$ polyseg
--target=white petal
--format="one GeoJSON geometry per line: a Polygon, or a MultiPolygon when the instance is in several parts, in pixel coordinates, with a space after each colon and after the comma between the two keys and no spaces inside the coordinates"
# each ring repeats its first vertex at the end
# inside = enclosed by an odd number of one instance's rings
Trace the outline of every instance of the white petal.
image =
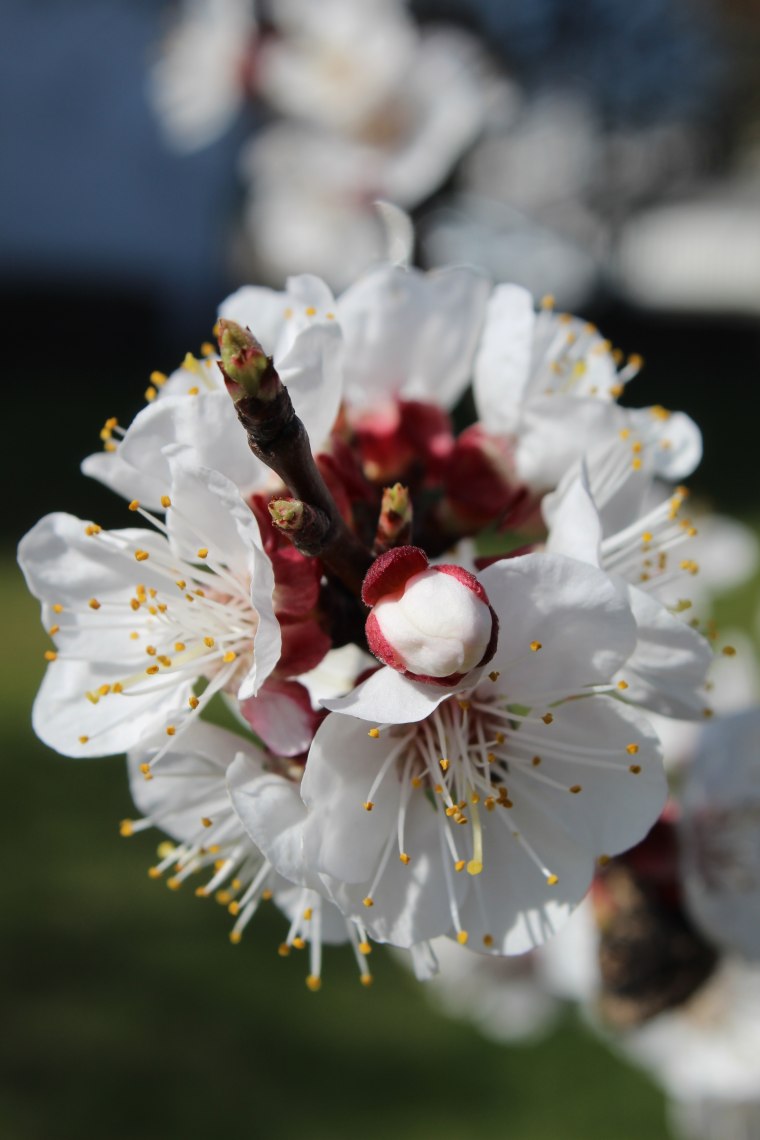
{"type": "Polygon", "coordinates": [[[179,842],[191,841],[197,836],[202,817],[210,818],[215,822],[232,811],[225,778],[227,770],[237,754],[245,754],[251,771],[262,773],[264,754],[250,742],[217,726],[196,719],[172,748],[165,752],[150,781],[145,779],[140,767],[166,741],[159,738],[153,747],[134,749],[127,757],[131,794],[139,810],[179,842]]]}
{"type": "Polygon", "coordinates": [[[301,788],[301,795],[310,812],[304,830],[304,855],[308,864],[317,871],[347,882],[363,882],[373,875],[386,839],[393,829],[398,811],[400,789],[398,773],[392,766],[373,798],[374,807],[368,811],[365,807],[374,780],[388,754],[398,743],[398,739],[385,732],[377,739],[369,737],[366,723],[352,718],[332,715],[327,717],[317,732],[311,747],[301,788]]]}
{"type": "Polygon", "coordinates": [[[673,616],[657,599],[633,586],[627,585],[628,597],[637,625],[637,646],[622,670],[622,676],[629,685],[624,694],[626,700],[665,716],[684,718],[701,717],[705,704],[704,684],[713,656],[709,642],[695,630],[673,616]]]}
{"type": "Polygon", "coordinates": [[[356,408],[376,406],[395,396],[438,403],[451,408],[462,393],[468,380],[488,290],[488,282],[468,269],[456,268],[425,274],[395,266],[382,266],[360,279],[339,298],[338,309],[345,340],[345,395],[356,408]]]}
{"type": "Polygon", "coordinates": [[[497,686],[513,700],[530,704],[548,694],[565,695],[591,684],[608,681],[632,652],[636,641],[636,627],[631,611],[608,575],[597,568],[560,555],[541,553],[503,560],[484,570],[479,577],[499,618],[499,638],[496,653],[487,669],[502,672],[497,686]]]}
{"type": "Polygon", "coordinates": [[[451,690],[441,686],[411,681],[390,667],[383,667],[345,696],[322,701],[324,707],[347,716],[361,718],[374,724],[403,724],[421,720],[431,713],[444,699],[451,695],[451,690]]]}
{"type": "Polygon", "coordinates": [[[504,284],[495,288],[488,303],[481,341],[475,365],[474,392],[479,419],[494,433],[513,433],[517,428],[530,374],[535,316],[532,297],[528,291],[519,286],[504,284]]]}
{"type": "Polygon", "coordinates": [[[192,680],[173,684],[170,688],[159,690],[150,684],[155,678],[147,677],[138,694],[135,690],[109,694],[93,703],[85,695],[96,691],[100,685],[123,681],[125,670],[122,662],[102,661],[87,662],[58,660],[49,666],[34,704],[32,721],[35,733],[47,744],[63,755],[78,757],[100,756],[124,752],[175,722],[186,709],[192,689],[192,680]]]}
{"type": "Polygon", "coordinates": [[[510,765],[509,792],[515,804],[514,815],[517,821],[525,799],[545,815],[545,824],[551,831],[563,830],[578,847],[593,855],[612,855],[629,848],[643,838],[659,815],[667,793],[659,741],[649,722],[638,713],[611,697],[596,695],[585,699],[569,701],[553,709],[553,723],[534,722],[522,726],[531,739],[521,744],[521,728],[508,737],[507,750],[519,751],[521,758],[510,765]],[[537,769],[531,762],[534,754],[542,759],[537,769]],[[545,776],[558,783],[559,788],[543,781],[545,776]],[[575,794],[568,790],[573,787],[582,789],[575,794]]]}
{"type": "Polygon", "coordinates": [[[600,519],[590,491],[587,472],[584,464],[576,471],[569,471],[555,492],[545,496],[540,507],[549,529],[546,545],[547,552],[562,554],[596,566],[600,566],[600,546],[602,534],[600,519]]]}
{"type": "MultiPolygon", "coordinates": [[[[443,867],[436,810],[420,791],[412,796],[407,813],[405,838],[411,862],[403,864],[394,850],[374,891],[372,908],[364,905],[370,883],[366,882],[358,886],[338,884],[328,880],[335,900],[342,910],[364,924],[374,939],[405,948],[445,933],[452,923],[449,899],[443,867]]],[[[454,895],[459,903],[467,888],[463,876],[452,873],[454,895]]]]}
{"type": "Polygon", "coordinates": [[[509,819],[503,820],[501,810],[489,816],[484,825],[484,870],[475,880],[461,909],[461,922],[469,937],[467,945],[470,949],[511,955],[523,953],[545,942],[567,921],[573,909],[582,899],[591,882],[594,865],[591,853],[571,840],[563,829],[553,827],[540,810],[526,801],[509,812],[509,819]],[[559,878],[552,887],[511,831],[511,826],[520,831],[545,866],[559,878]]]}
{"type": "Polygon", "coordinates": [[[298,792],[297,785],[274,773],[262,774],[257,766],[241,753],[228,769],[227,782],[233,807],[249,837],[279,873],[292,882],[311,886],[317,881],[314,870],[303,856],[303,830],[306,819],[306,810],[298,792]]]}

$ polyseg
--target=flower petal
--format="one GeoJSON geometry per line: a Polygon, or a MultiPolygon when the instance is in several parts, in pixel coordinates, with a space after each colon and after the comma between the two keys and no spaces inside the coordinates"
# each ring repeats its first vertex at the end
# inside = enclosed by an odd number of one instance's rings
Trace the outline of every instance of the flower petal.
{"type": "Polygon", "coordinates": [[[628,605],[607,574],[595,567],[557,554],[539,553],[499,561],[482,572],[479,577],[499,618],[500,632],[496,652],[488,668],[502,673],[497,685],[513,700],[531,704],[553,694],[565,695],[589,685],[608,681],[632,652],[636,641],[636,625],[628,605]]]}

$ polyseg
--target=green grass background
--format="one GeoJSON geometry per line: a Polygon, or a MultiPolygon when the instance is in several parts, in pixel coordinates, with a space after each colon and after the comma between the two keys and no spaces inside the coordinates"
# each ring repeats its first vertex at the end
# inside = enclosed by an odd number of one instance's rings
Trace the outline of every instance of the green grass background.
{"type": "MultiPolygon", "coordinates": [[[[620,1063],[567,1011],[555,1032],[540,1045],[505,1047],[482,1040],[469,1025],[444,1019],[428,1005],[423,988],[380,948],[373,953],[374,987],[361,988],[352,956],[340,949],[327,951],[322,992],[311,994],[304,985],[307,961],[296,952],[284,961],[275,952],[286,925],[274,908],[263,907],[237,948],[228,942],[229,917],[213,901],[196,899],[190,887],[176,894],[146,876],[159,839],[157,832],[122,840],[117,821],[133,813],[121,758],[76,762],[53,754],[35,739],[29,726],[31,701],[44,668],[43,654],[48,642],[10,554],[0,564],[5,652],[1,698],[3,745],[2,835],[7,843],[2,875],[3,960],[0,1115],[1,1140],[163,1140],[216,1137],[394,1140],[488,1138],[520,1140],[660,1140],[667,1136],[663,1098],[644,1076],[620,1063]]],[[[723,603],[717,616],[728,625],[744,624],[758,592],[754,581],[723,603]]]]}

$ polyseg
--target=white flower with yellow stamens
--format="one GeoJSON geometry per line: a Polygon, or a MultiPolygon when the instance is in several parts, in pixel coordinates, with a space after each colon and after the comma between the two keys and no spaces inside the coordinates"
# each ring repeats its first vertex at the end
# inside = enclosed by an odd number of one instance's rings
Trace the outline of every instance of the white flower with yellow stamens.
{"type": "Polygon", "coordinates": [[[666,789],[657,739],[647,722],[615,698],[610,680],[634,648],[637,630],[628,606],[605,574],[593,567],[555,555],[536,554],[497,563],[478,576],[500,623],[495,656],[452,689],[415,681],[386,666],[345,697],[325,702],[333,711],[318,730],[308,758],[300,795],[274,775],[260,782],[237,807],[251,837],[285,876],[298,882],[315,873],[346,915],[363,919],[373,937],[406,947],[444,933],[481,952],[514,954],[541,943],[563,924],[590,884],[595,856],[623,851],[647,833],[663,805],[666,789]]]}
{"type": "MultiPolygon", "coordinates": [[[[612,533],[605,533],[605,519],[617,522],[623,517],[619,501],[614,510],[596,471],[602,508],[598,509],[585,460],[577,472],[570,472],[553,495],[547,496],[542,505],[550,526],[546,549],[581,559],[606,570],[628,600],[637,623],[637,645],[617,679],[623,698],[665,716],[694,718],[705,714],[705,680],[713,655],[708,641],[658,600],[658,590],[671,583],[675,575],[689,579],[699,567],[682,547],[697,530],[680,513],[687,494],[682,487],[647,513],[612,533]],[[681,548],[673,560],[672,551],[681,548]]],[[[618,500],[626,499],[626,482],[618,486],[618,500]]],[[[629,470],[627,483],[638,483],[639,473],[629,470]]]]}
{"type": "Polygon", "coordinates": [[[474,374],[474,394],[479,417],[489,432],[513,438],[516,470],[521,479],[538,492],[555,487],[568,469],[597,441],[613,436],[622,444],[614,458],[622,458],[622,471],[643,469],[642,448],[656,440],[659,446],[648,451],[659,475],[669,479],[682,479],[692,472],[701,457],[700,431],[684,413],[672,414],[659,407],[639,409],[620,408],[616,401],[643,363],[634,355],[625,363],[594,326],[568,314],[555,314],[549,300],[537,315],[529,291],[515,285],[500,285],[493,292],[488,307],[474,374]]]}
{"type": "Polygon", "coordinates": [[[306,885],[294,885],[282,878],[262,852],[252,843],[231,803],[229,787],[242,796],[274,769],[297,787],[302,772],[299,766],[266,754],[251,742],[211,724],[196,720],[180,742],[173,742],[167,751],[160,741],[127,754],[132,796],[143,818],[122,820],[121,833],[126,837],[152,827],[160,828],[176,842],[160,845],[159,862],[149,869],[150,878],[164,878],[170,889],[178,890],[187,882],[196,882],[195,893],[200,898],[214,897],[235,919],[229,939],[237,945],[262,901],[272,899],[289,920],[289,929],[278,950],[281,956],[309,946],[307,986],[313,990],[320,988],[322,945],[351,942],[363,985],[372,983],[367,959],[370,949],[364,927],[347,919],[318,891],[306,885]],[[142,771],[162,750],[164,754],[153,780],[145,782],[142,771]]]}
{"type": "Polygon", "coordinates": [[[66,514],[47,515],[21,541],[18,557],[30,589],[43,603],[43,621],[53,636],[55,650],[34,706],[33,724],[41,740],[67,756],[95,756],[126,751],[158,731],[178,739],[216,691],[228,691],[243,699],[258,690],[277,663],[280,653],[280,630],[271,605],[274,582],[271,564],[263,549],[257,522],[235,487],[220,473],[186,465],[179,454],[170,460],[171,496],[164,496],[165,525],[134,501],[131,507],[154,523],[156,529],[105,530],[66,514]]]}

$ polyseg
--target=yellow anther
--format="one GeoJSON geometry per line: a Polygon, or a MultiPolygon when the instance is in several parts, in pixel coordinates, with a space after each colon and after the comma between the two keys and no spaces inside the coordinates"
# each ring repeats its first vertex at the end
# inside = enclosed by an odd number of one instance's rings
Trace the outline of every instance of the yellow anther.
{"type": "Polygon", "coordinates": [[[642,770],[640,765],[637,764],[629,766],[629,771],[633,774],[638,775],[642,770]]]}
{"type": "Polygon", "coordinates": [[[78,737],[78,739],[79,743],[83,745],[89,742],[89,736],[85,735],[82,735],[78,737]]]}
{"type": "Polygon", "coordinates": [[[194,695],[191,695],[188,701],[189,705],[192,709],[196,709],[199,705],[200,702],[198,697],[194,695]]]}
{"type": "Polygon", "coordinates": [[[374,802],[370,801],[366,801],[362,804],[365,811],[370,812],[374,809],[374,802]]]}
{"type": "Polygon", "coordinates": [[[209,648],[213,648],[215,644],[214,638],[210,636],[206,636],[203,640],[205,645],[209,648]]]}
{"type": "Polygon", "coordinates": [[[374,900],[370,896],[366,896],[363,901],[363,905],[368,908],[374,906],[374,900]]]}
{"type": "Polygon", "coordinates": [[[157,648],[151,645],[145,646],[145,651],[148,655],[152,656],[156,656],[157,652],[157,648]]]}
{"type": "Polygon", "coordinates": [[[372,951],[372,945],[367,941],[365,940],[358,943],[358,948],[359,952],[363,955],[369,955],[372,951]]]}
{"type": "Polygon", "coordinates": [[[404,865],[408,865],[410,862],[410,857],[406,852],[402,852],[398,855],[400,860],[404,865]]]}
{"type": "Polygon", "coordinates": [[[104,684],[99,687],[97,691],[100,696],[104,696],[108,695],[111,691],[111,686],[108,684],[104,684]]]}
{"type": "Polygon", "coordinates": [[[208,889],[204,886],[199,886],[194,890],[195,897],[203,898],[208,897],[208,889]]]}
{"type": "Polygon", "coordinates": [[[311,907],[307,907],[303,913],[303,917],[304,921],[310,921],[313,916],[313,911],[311,907]]]}
{"type": "Polygon", "coordinates": [[[314,306],[310,306],[305,309],[305,315],[312,316],[316,315],[317,310],[314,306]]]}
{"type": "Polygon", "coordinates": [[[541,718],[544,724],[548,725],[553,723],[554,718],[551,713],[546,713],[541,718]]]}
{"type": "Polygon", "coordinates": [[[629,686],[627,682],[621,679],[617,684],[618,689],[622,691],[626,690],[629,686]]]}
{"type": "Polygon", "coordinates": [[[506,738],[504,733],[498,731],[495,736],[495,742],[499,745],[503,744],[506,738]]]}
{"type": "Polygon", "coordinates": [[[615,399],[619,398],[623,393],[624,389],[624,385],[619,383],[610,386],[609,392],[612,398],[615,399]]]}
{"type": "Polygon", "coordinates": [[[273,896],[272,890],[268,888],[262,891],[261,897],[263,901],[270,901],[273,896]]]}
{"type": "Polygon", "coordinates": [[[242,940],[242,931],[232,930],[229,934],[229,939],[232,945],[239,945],[242,940]]]}
{"type": "Polygon", "coordinates": [[[462,859],[454,862],[454,868],[456,872],[461,872],[465,867],[466,861],[462,859]]]}
{"type": "Polygon", "coordinates": [[[535,652],[539,651],[542,647],[542,643],[534,640],[530,643],[530,647],[531,651],[535,652]]]}
{"type": "Polygon", "coordinates": [[[469,937],[468,932],[464,930],[460,930],[457,934],[457,942],[461,945],[465,945],[467,942],[469,937]]]}
{"type": "Polygon", "coordinates": [[[559,880],[557,874],[551,874],[546,878],[547,885],[552,886],[556,885],[559,880]]]}
{"type": "Polygon", "coordinates": [[[104,443],[104,451],[112,453],[116,451],[117,447],[113,441],[109,440],[104,443]]]}
{"type": "Polygon", "coordinates": [[[646,531],[642,533],[641,540],[645,543],[651,543],[653,539],[652,532],[646,531]]]}
{"type": "Polygon", "coordinates": [[[215,355],[216,351],[215,347],[212,343],[208,342],[203,342],[200,348],[201,354],[206,357],[210,357],[215,355]]]}
{"type": "Polygon", "coordinates": [[[439,761],[439,765],[442,771],[447,771],[450,765],[450,761],[446,758],[441,758],[439,761]]]}
{"type": "Polygon", "coordinates": [[[632,461],[632,469],[637,471],[642,469],[642,461],[639,457],[635,457],[632,461]]]}
{"type": "Polygon", "coordinates": [[[598,863],[600,866],[604,866],[608,865],[611,860],[611,857],[605,854],[601,854],[598,858],[598,863]]]}
{"type": "Polygon", "coordinates": [[[714,717],[714,710],[708,707],[704,707],[702,711],[702,716],[708,719],[714,717]]]}
{"type": "Polygon", "coordinates": [[[98,524],[88,524],[85,528],[85,534],[88,536],[93,536],[101,533],[102,529],[98,524]]]}
{"type": "Polygon", "coordinates": [[[496,755],[492,752],[488,752],[486,757],[488,764],[493,764],[497,759],[496,755]]]}
{"type": "Polygon", "coordinates": [[[362,973],[360,976],[360,983],[365,987],[370,987],[373,983],[373,976],[369,973],[362,973]]]}
{"type": "Polygon", "coordinates": [[[626,752],[631,755],[636,755],[639,751],[639,745],[635,743],[631,743],[626,746],[626,752]]]}
{"type": "Polygon", "coordinates": [[[485,947],[489,948],[493,946],[494,942],[493,936],[487,934],[483,936],[482,940],[485,947]]]}
{"type": "Polygon", "coordinates": [[[144,397],[147,402],[151,402],[155,399],[157,395],[157,391],[155,387],[151,385],[146,389],[144,393],[144,397]]]}
{"type": "Polygon", "coordinates": [[[414,775],[416,776],[412,776],[411,781],[412,786],[416,789],[420,788],[422,785],[422,781],[419,776],[414,775]]]}
{"type": "Polygon", "coordinates": [[[141,505],[139,500],[135,499],[128,504],[128,509],[133,512],[138,511],[141,505]]]}
{"type": "Polygon", "coordinates": [[[569,792],[572,794],[579,794],[582,790],[582,786],[577,784],[569,787],[569,792]]]}
{"type": "Polygon", "coordinates": [[[152,665],[147,667],[145,671],[147,675],[156,675],[159,671],[159,665],[152,665]]]}
{"type": "Polygon", "coordinates": [[[53,611],[57,614],[62,613],[64,608],[60,603],[55,603],[52,607],[53,611]]]}
{"type": "Polygon", "coordinates": [[[500,671],[494,670],[488,674],[490,680],[495,683],[498,679],[500,675],[500,671]]]}
{"type": "Polygon", "coordinates": [[[112,693],[117,694],[123,692],[123,684],[119,682],[115,682],[112,687],[112,693]]]}
{"type": "Polygon", "coordinates": [[[483,862],[472,858],[467,864],[467,871],[471,876],[475,876],[483,872],[483,862]]]}
{"type": "Polygon", "coordinates": [[[164,494],[161,498],[161,504],[164,509],[168,509],[172,505],[170,496],[164,494]]]}
{"type": "Polygon", "coordinates": [[[307,988],[312,992],[318,992],[321,987],[321,978],[316,975],[308,975],[305,980],[307,988]]]}
{"type": "Polygon", "coordinates": [[[92,704],[96,706],[99,702],[100,698],[96,693],[88,690],[85,694],[86,699],[92,704]]]}
{"type": "Polygon", "coordinates": [[[213,823],[211,819],[207,817],[201,817],[201,823],[204,828],[209,828],[213,826],[213,823]]]}
{"type": "Polygon", "coordinates": [[[533,755],[531,762],[532,766],[536,767],[540,765],[542,761],[541,757],[537,755],[533,755]]]}
{"type": "Polygon", "coordinates": [[[288,319],[292,318],[293,314],[293,309],[287,306],[283,312],[284,319],[288,319]]]}
{"type": "Polygon", "coordinates": [[[229,650],[223,654],[222,660],[226,663],[230,663],[236,660],[237,656],[236,652],[232,650],[229,650]]]}
{"type": "Polygon", "coordinates": [[[149,379],[157,387],[161,387],[166,382],[167,378],[166,374],[157,370],[151,372],[149,379]]]}
{"type": "MultiPolygon", "coordinates": [[[[643,367],[644,362],[642,357],[638,354],[635,353],[628,356],[628,363],[632,368],[639,369],[643,367]]],[[[660,409],[663,411],[665,409],[660,409]]]]}
{"type": "Polygon", "coordinates": [[[131,837],[134,833],[133,821],[129,819],[125,819],[120,822],[119,829],[121,837],[131,837]]]}
{"type": "Polygon", "coordinates": [[[554,295],[550,294],[545,294],[541,299],[540,304],[541,308],[545,310],[552,310],[555,305],[555,299],[554,295]]]}
{"type": "Polygon", "coordinates": [[[208,555],[209,552],[207,547],[202,547],[197,550],[197,557],[200,559],[205,559],[208,555]]]}
{"type": "Polygon", "coordinates": [[[466,699],[458,699],[457,703],[462,711],[468,711],[470,708],[470,701],[466,699]]]}
{"type": "Polygon", "coordinates": [[[176,726],[172,725],[168,725],[165,731],[168,736],[174,736],[176,733],[176,726]]]}
{"type": "Polygon", "coordinates": [[[185,590],[187,585],[186,580],[181,579],[174,582],[180,590],[185,590]]]}
{"type": "Polygon", "coordinates": [[[634,454],[640,454],[642,450],[643,444],[639,441],[634,441],[631,449],[634,454]]]}
{"type": "Polygon", "coordinates": [[[619,437],[624,441],[629,438],[631,433],[631,429],[626,428],[619,431],[619,437]]]}
{"type": "Polygon", "coordinates": [[[368,732],[368,736],[373,739],[377,739],[380,735],[380,731],[378,727],[372,727],[368,732]]]}
{"type": "Polygon", "coordinates": [[[187,394],[193,396],[197,396],[201,390],[196,386],[192,386],[194,387],[189,388],[187,394]]]}
{"type": "Polygon", "coordinates": [[[152,866],[148,868],[148,876],[152,879],[159,879],[162,875],[162,871],[156,866],[152,866]]]}
{"type": "Polygon", "coordinates": [[[93,610],[98,611],[101,607],[101,603],[95,598],[91,598],[88,603],[89,607],[93,610]]]}
{"type": "Polygon", "coordinates": [[[722,650],[723,655],[731,657],[736,655],[736,648],[730,645],[725,645],[722,650]]]}
{"type": "Polygon", "coordinates": [[[180,889],[182,885],[182,881],[175,877],[171,877],[173,878],[168,879],[166,883],[167,887],[171,890],[176,891],[180,889]]]}
{"type": "Polygon", "coordinates": [[[135,559],[139,562],[145,561],[149,558],[149,554],[146,550],[139,549],[135,551],[135,559]]]}
{"type": "Polygon", "coordinates": [[[240,910],[240,906],[238,902],[233,900],[229,904],[227,908],[229,914],[234,917],[238,915],[240,910]]]}
{"type": "Polygon", "coordinates": [[[287,942],[282,942],[278,947],[278,953],[280,957],[285,957],[289,956],[290,952],[290,946],[287,942]]]}
{"type": "Polygon", "coordinates": [[[305,939],[299,936],[293,938],[292,942],[292,946],[297,950],[301,950],[305,949],[306,943],[305,939]]]}
{"type": "Polygon", "coordinates": [[[45,660],[51,662],[56,660],[58,656],[57,652],[53,650],[47,650],[44,654],[45,660]]]}

